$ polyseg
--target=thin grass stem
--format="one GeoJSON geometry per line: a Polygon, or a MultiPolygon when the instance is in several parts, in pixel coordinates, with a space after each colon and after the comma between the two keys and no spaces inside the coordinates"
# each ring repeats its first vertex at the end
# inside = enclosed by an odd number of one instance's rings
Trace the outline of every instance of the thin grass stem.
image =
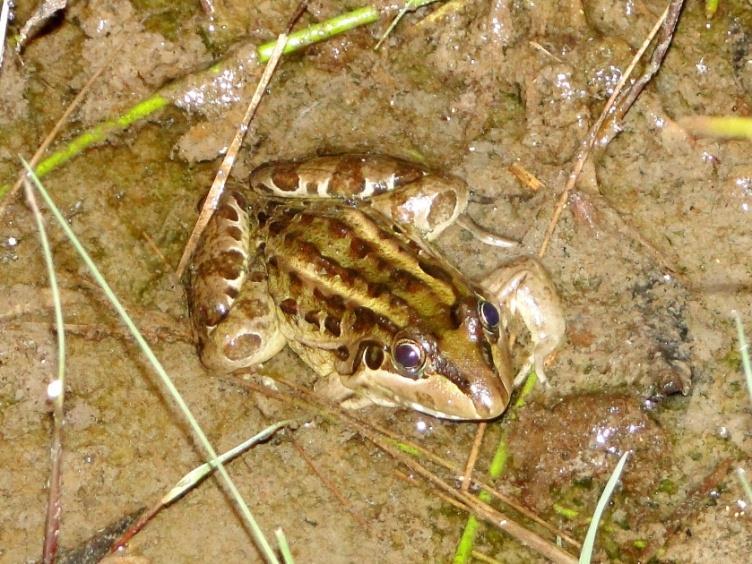
{"type": "Polygon", "coordinates": [[[284,564],[294,564],[294,560],[286,537],[282,529],[280,528],[275,530],[275,535],[282,557],[284,564]]]}
{"type": "Polygon", "coordinates": [[[53,425],[50,452],[51,463],[44,537],[43,544],[42,561],[47,564],[55,562],[57,552],[62,513],[61,491],[62,487],[62,469],[65,377],[66,351],[64,321],[59,288],[55,271],[53,258],[43,219],[35,198],[31,184],[26,178],[25,183],[26,196],[36,223],[50,285],[55,320],[57,349],[57,376],[51,378],[47,391],[48,399],[53,405],[53,425]]]}
{"type": "Polygon", "coordinates": [[[746,473],[744,469],[739,466],[736,470],[736,474],[739,481],[745,493],[750,504],[752,504],[752,487],[749,481],[746,476],[746,473]]]}
{"type": "Polygon", "coordinates": [[[229,494],[234,501],[258,548],[269,563],[279,564],[279,561],[233,481],[232,481],[223,464],[217,458],[216,452],[157,357],[87,252],[80,243],[66,220],[26,161],[23,161],[24,166],[50,211],[106,296],[158,376],[160,381],[191,428],[198,443],[204,450],[207,461],[216,467],[229,494]]]}
{"type": "MultiPolygon", "coordinates": [[[[165,505],[171,503],[197,484],[201,480],[216,469],[216,466],[209,463],[205,463],[195,468],[183,476],[168,493],[163,496],[159,503],[165,505]]],[[[255,435],[217,457],[217,459],[224,464],[256,444],[267,439],[283,427],[290,425],[294,421],[290,420],[283,420],[267,427],[255,435]]]]}
{"type": "Polygon", "coordinates": [[[4,56],[4,49],[6,40],[7,28],[7,24],[9,19],[10,9],[10,0],[3,0],[2,6],[0,9],[0,69],[2,67],[4,56]]]}

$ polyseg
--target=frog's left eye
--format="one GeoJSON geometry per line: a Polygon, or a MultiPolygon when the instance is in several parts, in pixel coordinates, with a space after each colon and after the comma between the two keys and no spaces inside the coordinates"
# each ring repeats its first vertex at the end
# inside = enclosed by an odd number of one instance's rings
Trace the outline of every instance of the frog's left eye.
{"type": "Polygon", "coordinates": [[[478,306],[479,315],[484,328],[489,331],[493,331],[497,330],[500,322],[500,315],[498,309],[491,303],[484,300],[480,300],[478,306]]]}
{"type": "Polygon", "coordinates": [[[392,356],[396,365],[403,370],[410,377],[417,376],[420,371],[423,367],[426,361],[426,355],[422,346],[414,340],[408,339],[400,339],[393,345],[392,356]]]}

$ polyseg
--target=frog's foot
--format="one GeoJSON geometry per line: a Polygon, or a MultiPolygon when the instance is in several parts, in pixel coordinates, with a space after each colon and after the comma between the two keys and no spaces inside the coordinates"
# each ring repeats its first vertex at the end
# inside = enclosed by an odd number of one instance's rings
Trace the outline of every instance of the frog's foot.
{"type": "Polygon", "coordinates": [[[486,280],[484,285],[498,301],[504,312],[504,324],[508,324],[509,316],[519,315],[530,333],[532,344],[532,351],[515,378],[513,385],[517,386],[524,380],[531,368],[535,370],[537,376],[545,386],[548,382],[544,368],[545,359],[561,345],[565,336],[565,324],[559,299],[552,282],[540,262],[532,257],[521,257],[495,270],[486,280]]]}
{"type": "Polygon", "coordinates": [[[344,409],[355,410],[374,405],[373,401],[367,397],[356,394],[354,390],[345,386],[342,382],[339,374],[335,372],[326,376],[319,378],[314,387],[315,392],[329,400],[338,404],[344,409]]]}
{"type": "Polygon", "coordinates": [[[534,369],[537,378],[544,387],[549,387],[550,383],[544,371],[544,362],[547,354],[538,355],[536,349],[529,356],[518,372],[513,382],[513,387],[516,388],[520,386],[526,379],[530,373],[531,369],[534,369]]]}
{"type": "Polygon", "coordinates": [[[492,246],[507,248],[516,246],[519,244],[516,240],[506,238],[487,230],[478,224],[466,213],[461,213],[456,220],[457,225],[469,232],[474,238],[483,243],[492,246]]]}
{"type": "Polygon", "coordinates": [[[367,397],[354,395],[352,397],[344,401],[340,402],[340,406],[345,409],[352,410],[357,410],[372,406],[376,404],[367,397]]]}

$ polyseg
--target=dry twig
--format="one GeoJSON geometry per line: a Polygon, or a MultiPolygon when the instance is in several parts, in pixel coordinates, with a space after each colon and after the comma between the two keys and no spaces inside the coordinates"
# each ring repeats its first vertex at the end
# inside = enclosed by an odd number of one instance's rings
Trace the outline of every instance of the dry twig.
{"type": "Polygon", "coordinates": [[[226,154],[220,166],[210,189],[206,197],[201,211],[181,257],[176,272],[178,278],[182,277],[186,267],[198,244],[199,239],[215,210],[223,191],[224,186],[251,121],[257,109],[286,46],[289,30],[302,13],[306,5],[305,1],[300,3],[287,28],[287,32],[279,35],[276,44],[241,122],[226,154]]]}
{"type": "Polygon", "coordinates": [[[657,71],[672,37],[681,8],[684,0],[672,0],[658,20],[625,71],[596,122],[591,127],[582,143],[573,169],[569,176],[567,183],[558,200],[554,212],[539,249],[538,256],[543,257],[547,250],[550,240],[570,195],[595,144],[603,125],[609,117],[618,111],[621,119],[647,83],[657,71]],[[615,104],[634,68],[661,29],[665,30],[661,35],[663,40],[656,49],[655,55],[649,68],[620,101],[617,109],[615,104]],[[675,19],[668,20],[669,14],[675,19]]]}
{"type": "Polygon", "coordinates": [[[484,420],[478,424],[474,440],[466,465],[461,488],[463,492],[468,492],[472,480],[472,476],[487,425],[487,424],[484,420]]]}
{"type": "MultiPolygon", "coordinates": [[[[251,382],[234,380],[241,386],[275,399],[296,404],[315,406],[321,416],[354,427],[358,432],[396,460],[439,487],[445,494],[466,507],[477,517],[506,532],[523,544],[558,562],[570,562],[571,556],[555,545],[515,522],[509,517],[495,510],[469,492],[463,492],[445,482],[409,456],[399,451],[393,444],[404,444],[428,460],[445,468],[453,475],[459,477],[463,475],[463,470],[455,466],[438,456],[382,428],[362,420],[352,413],[324,401],[308,389],[280,379],[275,381],[293,390],[294,394],[285,394],[251,382]]],[[[516,511],[547,529],[572,546],[578,549],[579,543],[561,531],[552,526],[513,500],[495,490],[491,485],[480,479],[473,478],[471,486],[484,489],[516,511]]]]}
{"type": "MultiPolygon", "coordinates": [[[[105,63],[93,74],[74,98],[35,152],[29,162],[30,166],[34,168],[40,160],[43,154],[54,140],[73,112],[81,103],[93,84],[103,71],[109,64],[112,54],[105,63]]],[[[0,214],[4,211],[7,204],[19,190],[22,185],[26,176],[26,171],[22,170],[19,174],[18,179],[11,190],[6,197],[0,200],[0,214]]]]}

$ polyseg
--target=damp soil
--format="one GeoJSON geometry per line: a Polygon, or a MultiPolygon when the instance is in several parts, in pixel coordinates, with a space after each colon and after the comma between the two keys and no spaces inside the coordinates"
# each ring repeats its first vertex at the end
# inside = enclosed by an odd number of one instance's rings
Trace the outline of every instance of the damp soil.
{"type": "MultiPolygon", "coordinates": [[[[752,413],[741,374],[731,310],[752,320],[752,171],[749,142],[694,139],[676,123],[687,115],[748,115],[752,109],[752,12],[747,1],[724,1],[714,19],[706,22],[702,2],[688,2],[664,66],[626,117],[623,132],[593,155],[542,259],[563,299],[568,339],[548,368],[551,387],[537,386],[525,403],[489,425],[477,468],[487,468],[501,437],[507,442],[507,464],[496,486],[565,532],[582,539],[600,491],[622,452],[633,451],[599,537],[599,561],[745,561],[752,550],[752,520],[732,469],[752,464],[752,413]]],[[[95,123],[112,118],[171,82],[177,102],[80,155],[44,178],[53,197],[145,334],[217,449],[226,450],[276,420],[294,416],[303,422],[230,463],[229,470],[266,533],[283,527],[298,562],[449,561],[467,517],[341,419],[327,417],[280,385],[285,399],[269,398],[245,385],[259,377],[212,377],[198,362],[187,321],[184,291],[173,272],[213,174],[260,73],[252,48],[281,32],[296,2],[223,2],[213,23],[200,10],[200,2],[114,1],[74,3],[17,57],[8,53],[0,75],[0,184],[14,181],[18,155],[29,156],[98,66],[110,62],[58,142],[58,147],[95,123]],[[205,70],[213,61],[232,71],[209,85],[205,70]]],[[[368,151],[406,157],[465,179],[478,196],[468,211],[477,222],[522,242],[513,252],[486,246],[454,226],[437,243],[449,260],[476,279],[516,254],[536,254],[581,140],[665,4],[655,1],[518,2],[469,0],[433,5],[407,16],[379,52],[372,50],[388,18],[283,59],[250,129],[230,182],[240,186],[250,170],[265,161],[347,151],[368,151]],[[519,164],[546,184],[534,193],[508,171],[519,164]]],[[[152,504],[202,458],[148,367],[57,228],[50,229],[69,333],[61,547],[70,549],[138,509],[152,504]]],[[[4,204],[0,241],[0,562],[38,560],[43,539],[51,425],[44,390],[56,364],[50,295],[32,216],[20,197],[4,204]]],[[[155,562],[254,561],[261,557],[217,483],[211,478],[155,518],[129,545],[126,554],[155,562]]],[[[388,429],[462,467],[470,450],[477,424],[446,422],[405,410],[371,407],[357,413],[363,420],[388,429]]],[[[506,563],[544,559],[503,534],[483,524],[476,550],[506,563]]],[[[284,352],[265,365],[262,373],[311,388],[313,375],[292,353],[284,352]]],[[[311,2],[299,25],[310,24],[356,6],[323,0],[311,2]]],[[[17,2],[12,32],[29,16],[34,2],[17,2]]],[[[398,3],[378,2],[384,13],[394,14],[398,3]]]]}

